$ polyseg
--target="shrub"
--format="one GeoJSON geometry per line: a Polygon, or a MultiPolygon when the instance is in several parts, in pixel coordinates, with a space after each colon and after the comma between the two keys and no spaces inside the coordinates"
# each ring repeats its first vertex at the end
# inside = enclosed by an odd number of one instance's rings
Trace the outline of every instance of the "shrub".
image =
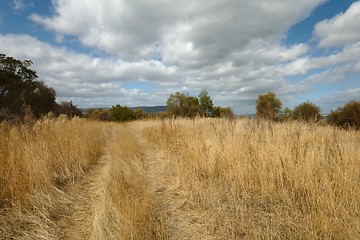
{"type": "Polygon", "coordinates": [[[273,92],[269,92],[267,93],[259,96],[258,100],[256,102],[256,117],[266,119],[270,120],[276,120],[281,109],[282,104],[280,100],[277,98],[275,93],[273,92]]]}
{"type": "Polygon", "coordinates": [[[320,112],[320,108],[313,103],[309,102],[305,102],[295,107],[293,114],[294,119],[301,120],[308,122],[316,122],[320,120],[321,118],[320,112]]]}
{"type": "Polygon", "coordinates": [[[118,121],[122,122],[131,121],[136,119],[135,113],[128,107],[127,106],[115,105],[117,106],[113,106],[110,110],[110,119],[113,121],[118,121]]]}
{"type": "Polygon", "coordinates": [[[344,107],[340,107],[336,110],[331,112],[328,116],[328,122],[333,125],[345,128],[354,128],[359,129],[360,127],[360,101],[352,101],[342,106],[344,107]]]}

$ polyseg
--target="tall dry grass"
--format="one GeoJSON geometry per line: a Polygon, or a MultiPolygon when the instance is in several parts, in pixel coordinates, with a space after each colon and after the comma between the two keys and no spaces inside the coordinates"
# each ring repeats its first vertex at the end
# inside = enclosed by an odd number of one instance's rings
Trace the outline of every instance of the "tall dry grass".
{"type": "Polygon", "coordinates": [[[325,127],[294,122],[284,123],[258,122],[254,120],[243,120],[231,121],[212,119],[199,120],[151,121],[136,123],[135,128],[142,129],[144,135],[156,153],[157,157],[159,183],[164,189],[163,206],[166,210],[166,227],[173,239],[360,239],[360,152],[358,148],[360,144],[360,131],[345,131],[330,127],[325,127]]]}
{"type": "Polygon", "coordinates": [[[46,118],[33,125],[13,126],[2,124],[0,128],[0,239],[227,239],[360,239],[360,153],[358,149],[360,142],[359,132],[293,122],[285,123],[258,122],[254,120],[236,120],[232,121],[213,119],[140,121],[127,124],[111,124],[79,119],[54,119],[46,118]]]}
{"type": "Polygon", "coordinates": [[[143,153],[140,145],[134,134],[126,127],[119,125],[114,128],[111,143],[106,149],[106,153],[103,158],[105,164],[100,173],[96,191],[99,196],[94,205],[94,217],[92,227],[91,239],[154,239],[155,233],[152,228],[154,219],[151,204],[151,198],[147,188],[147,184],[143,164],[143,153]]]}
{"type": "Polygon", "coordinates": [[[11,126],[6,124],[0,124],[0,238],[32,239],[48,239],[54,237],[53,224],[53,211],[64,196],[60,190],[63,185],[81,176],[92,164],[96,162],[102,153],[108,134],[104,124],[75,118],[70,120],[63,118],[45,118],[32,125],[11,126]]]}

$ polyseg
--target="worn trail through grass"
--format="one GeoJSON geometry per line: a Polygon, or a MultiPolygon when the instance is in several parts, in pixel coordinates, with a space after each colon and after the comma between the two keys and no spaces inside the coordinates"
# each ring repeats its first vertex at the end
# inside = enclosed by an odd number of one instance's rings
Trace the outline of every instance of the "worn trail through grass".
{"type": "Polygon", "coordinates": [[[110,140],[105,149],[104,154],[97,163],[93,164],[83,176],[62,186],[60,191],[63,198],[61,202],[57,207],[52,218],[55,228],[56,238],[61,239],[172,239],[169,234],[169,226],[165,221],[166,215],[171,216],[170,210],[166,205],[166,197],[161,165],[157,160],[155,151],[151,149],[140,133],[123,126],[115,126],[110,140]]]}
{"type": "Polygon", "coordinates": [[[28,130],[29,134],[20,134],[22,129],[3,128],[8,134],[0,144],[5,161],[0,170],[6,173],[0,180],[3,199],[0,210],[0,239],[91,239],[95,240],[116,239],[318,239],[360,239],[360,205],[359,164],[360,154],[357,150],[360,143],[359,131],[346,131],[334,128],[293,122],[289,123],[277,123],[248,120],[197,119],[157,120],[138,121],[125,124],[101,124],[76,120],[44,123],[28,130]],[[63,131],[64,126],[68,126],[66,136],[63,131]]]}

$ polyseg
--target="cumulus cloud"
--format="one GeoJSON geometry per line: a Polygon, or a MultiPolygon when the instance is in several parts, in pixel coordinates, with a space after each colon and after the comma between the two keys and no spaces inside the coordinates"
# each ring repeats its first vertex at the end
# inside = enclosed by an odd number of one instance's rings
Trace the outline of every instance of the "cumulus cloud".
{"type": "MultiPolygon", "coordinates": [[[[59,100],[72,100],[80,106],[109,106],[119,103],[132,106],[148,104],[165,104],[166,98],[176,90],[197,92],[204,88],[209,91],[216,104],[235,106],[237,112],[250,113],[254,112],[255,101],[259,94],[272,90],[276,91],[283,100],[291,100],[296,96],[309,91],[320,82],[330,82],[326,78],[332,74],[333,78],[342,76],[339,65],[346,66],[342,71],[353,72],[360,68],[357,58],[360,50],[353,40],[343,41],[344,47],[338,52],[322,57],[310,57],[311,46],[306,43],[299,43],[292,46],[285,46],[282,42],[289,28],[309,15],[313,9],[326,0],[307,0],[296,2],[277,0],[266,0],[259,2],[243,0],[210,0],[206,1],[162,0],[134,0],[130,1],[120,0],[87,1],[53,0],[54,16],[43,16],[35,13],[30,16],[31,20],[54,33],[55,42],[65,45],[69,38],[76,39],[79,43],[96,52],[100,52],[103,57],[95,57],[90,54],[81,54],[64,47],[56,47],[26,35],[0,35],[0,50],[21,59],[28,58],[33,60],[41,78],[57,90],[59,100]],[[295,83],[289,82],[286,78],[303,76],[304,80],[295,83]],[[319,72],[311,76],[307,76],[313,69],[319,72]]],[[[351,11],[358,5],[353,5],[347,12],[334,18],[318,24],[313,35],[318,37],[321,46],[334,46],[321,43],[327,38],[326,31],[342,18],[349,22],[351,11]]]]}
{"type": "Polygon", "coordinates": [[[322,21],[315,25],[314,36],[319,39],[319,46],[321,47],[344,46],[349,44],[360,43],[359,27],[360,17],[360,0],[351,5],[347,11],[338,15],[333,18],[322,21]]]}
{"type": "MultiPolygon", "coordinates": [[[[160,62],[153,60],[137,62],[129,62],[118,59],[94,58],[89,55],[84,54],[80,54],[63,47],[54,47],[47,43],[42,42],[28,35],[0,35],[0,50],[8,55],[13,56],[19,59],[31,59],[34,63],[34,67],[37,71],[40,79],[56,89],[59,99],[69,98],[70,99],[83,98],[78,104],[83,105],[90,99],[94,97],[113,98],[113,105],[115,100],[122,96],[126,99],[126,96],[133,96],[133,92],[136,91],[141,95],[141,90],[134,88],[124,88],[123,84],[140,81],[145,83],[157,85],[161,82],[171,81],[172,78],[176,78],[177,69],[173,67],[166,67],[160,62]]],[[[138,100],[140,101],[147,102],[148,98],[138,100]]],[[[152,93],[144,96],[149,98],[152,93]]],[[[159,103],[159,98],[154,103],[159,103]]]]}
{"type": "Polygon", "coordinates": [[[213,0],[205,1],[179,1],[155,0],[150,2],[145,0],[124,1],[126,0],[86,1],[54,0],[56,15],[48,17],[32,14],[31,19],[58,34],[70,35],[78,38],[81,43],[89,47],[98,49],[111,54],[115,54],[124,59],[136,59],[153,58],[161,54],[165,63],[188,65],[195,67],[201,67],[222,60],[237,50],[246,49],[248,44],[254,39],[266,39],[279,40],[290,26],[306,16],[311,9],[325,1],[321,0],[313,1],[309,0],[298,2],[296,8],[292,2],[277,0],[269,0],[260,2],[227,0],[221,1],[213,0]]]}

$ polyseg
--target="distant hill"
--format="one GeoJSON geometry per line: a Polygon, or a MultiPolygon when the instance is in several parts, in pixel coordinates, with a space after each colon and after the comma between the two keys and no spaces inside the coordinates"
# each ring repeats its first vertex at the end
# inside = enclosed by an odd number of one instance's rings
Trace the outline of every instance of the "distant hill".
{"type": "Polygon", "coordinates": [[[144,112],[149,113],[153,113],[162,112],[166,111],[166,106],[139,106],[137,107],[132,107],[130,108],[134,110],[138,108],[144,109],[143,110],[144,112]]]}

